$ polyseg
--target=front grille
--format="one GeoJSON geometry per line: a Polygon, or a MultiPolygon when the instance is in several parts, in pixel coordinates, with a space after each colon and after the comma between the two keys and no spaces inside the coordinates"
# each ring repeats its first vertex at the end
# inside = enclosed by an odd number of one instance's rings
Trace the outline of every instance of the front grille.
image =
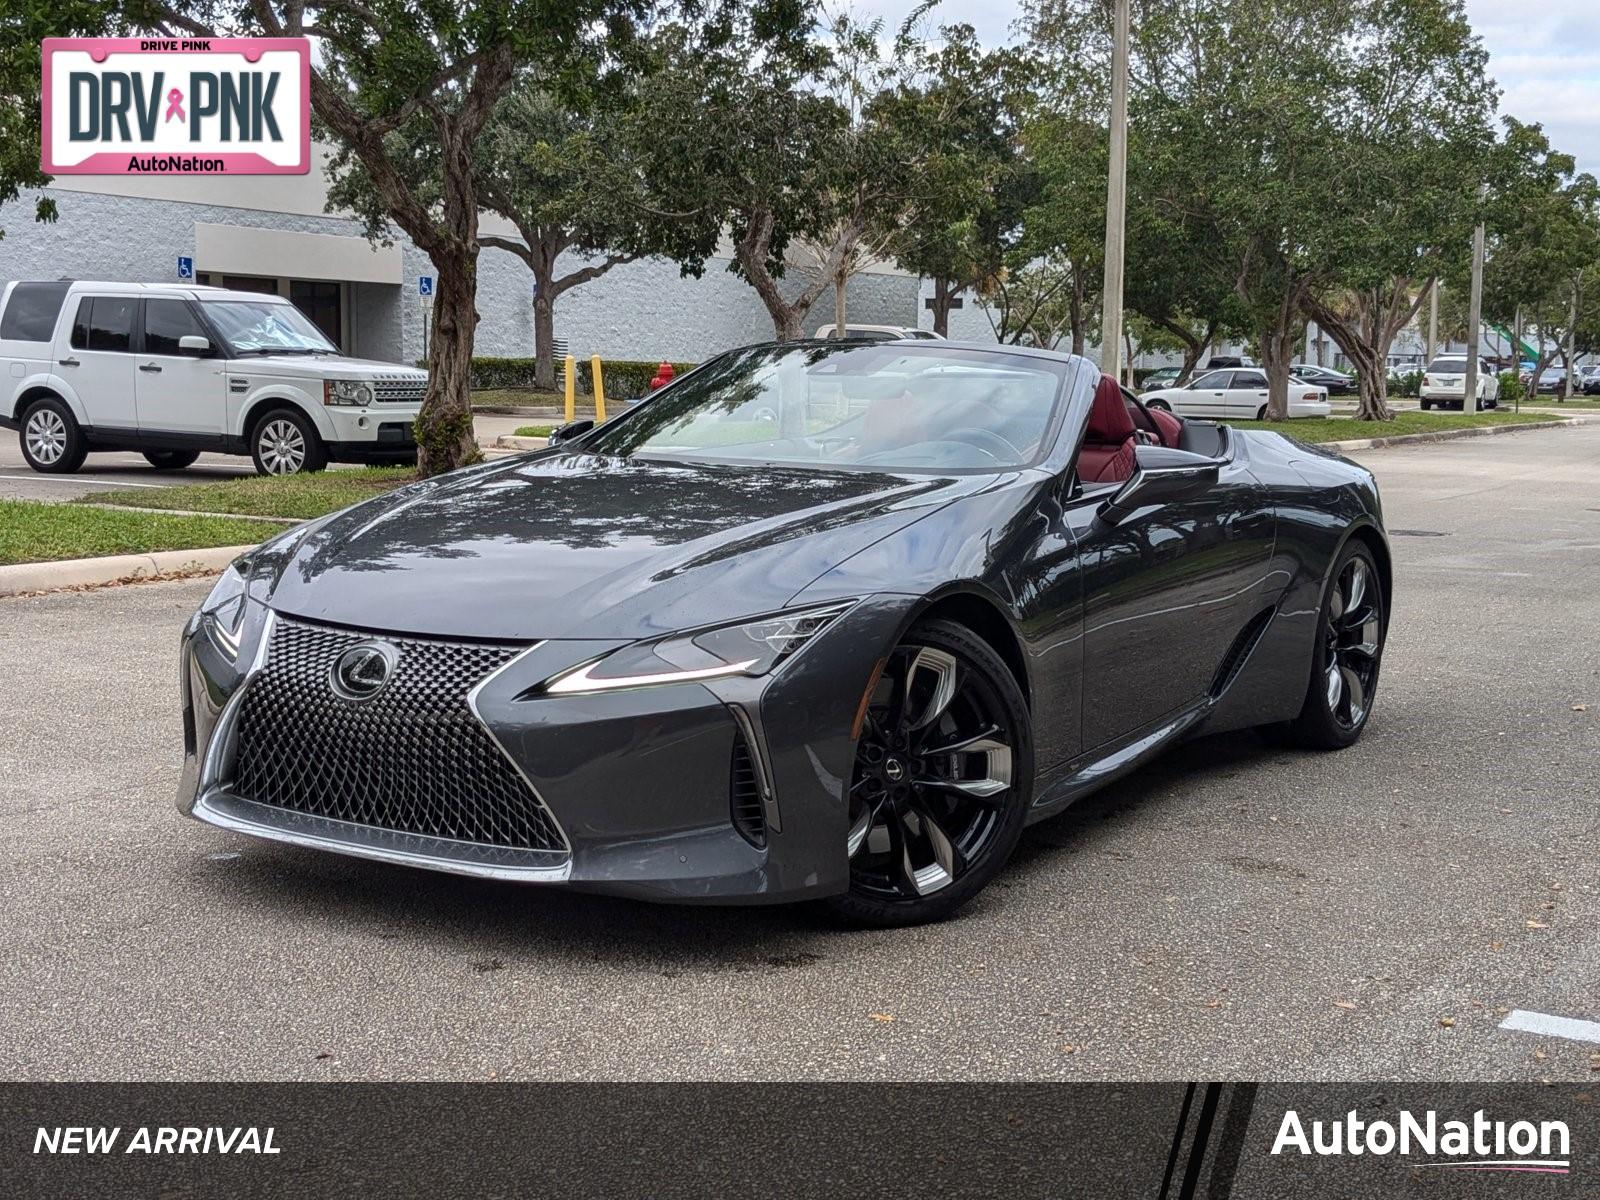
{"type": "Polygon", "coordinates": [[[754,761],[742,732],[735,740],[730,763],[730,796],[732,820],[737,830],[753,845],[759,848],[765,846],[767,837],[765,813],[754,761]]]}
{"type": "Polygon", "coordinates": [[[347,649],[374,639],[374,635],[280,619],[275,621],[265,663],[249,684],[240,708],[234,790],[239,796],[278,808],[378,828],[478,844],[544,851],[566,851],[565,839],[550,813],[485,730],[465,701],[472,688],[522,651],[523,647],[395,637],[381,638],[399,651],[388,684],[371,699],[351,703],[333,692],[332,666],[347,649]]]}
{"type": "Polygon", "coordinates": [[[372,383],[375,401],[380,404],[393,403],[420,403],[423,397],[426,385],[426,378],[406,375],[376,376],[372,383]]]}

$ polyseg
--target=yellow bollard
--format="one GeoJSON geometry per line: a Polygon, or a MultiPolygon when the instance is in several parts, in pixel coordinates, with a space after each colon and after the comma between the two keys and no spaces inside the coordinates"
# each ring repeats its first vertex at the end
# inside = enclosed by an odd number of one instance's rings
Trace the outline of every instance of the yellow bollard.
{"type": "Polygon", "coordinates": [[[575,420],[575,413],[576,405],[575,398],[576,392],[575,359],[570,353],[565,359],[564,364],[565,378],[564,382],[565,402],[565,421],[569,423],[575,420]]]}
{"type": "Polygon", "coordinates": [[[591,357],[591,365],[593,388],[597,423],[603,423],[606,419],[606,413],[601,362],[601,357],[597,354],[591,357]]]}

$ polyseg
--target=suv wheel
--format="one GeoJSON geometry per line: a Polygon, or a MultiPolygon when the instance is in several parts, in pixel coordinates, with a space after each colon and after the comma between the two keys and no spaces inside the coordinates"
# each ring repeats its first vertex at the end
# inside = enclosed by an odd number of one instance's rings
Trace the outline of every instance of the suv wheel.
{"type": "Polygon", "coordinates": [[[298,411],[285,408],[270,411],[257,422],[251,436],[251,452],[257,471],[264,475],[285,475],[323,470],[327,463],[326,451],[319,436],[307,418],[298,411]]]}
{"type": "Polygon", "coordinates": [[[70,410],[62,400],[51,397],[37,401],[27,409],[20,424],[19,440],[24,459],[33,470],[43,473],[74,473],[82,465],[87,453],[86,442],[70,410]]]}

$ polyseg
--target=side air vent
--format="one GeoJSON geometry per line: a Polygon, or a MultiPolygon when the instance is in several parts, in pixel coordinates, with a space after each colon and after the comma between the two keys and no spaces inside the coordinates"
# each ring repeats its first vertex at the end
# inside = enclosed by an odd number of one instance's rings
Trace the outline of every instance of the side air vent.
{"type": "Polygon", "coordinates": [[[740,834],[756,848],[764,848],[767,842],[765,810],[756,766],[747,741],[742,732],[735,737],[730,764],[730,798],[732,822],[740,834]]]}
{"type": "Polygon", "coordinates": [[[1269,607],[1251,618],[1237,636],[1223,659],[1210,689],[1210,696],[1214,699],[1221,696],[1233,682],[1259,641],[1272,618],[1275,610],[1269,607]]]}

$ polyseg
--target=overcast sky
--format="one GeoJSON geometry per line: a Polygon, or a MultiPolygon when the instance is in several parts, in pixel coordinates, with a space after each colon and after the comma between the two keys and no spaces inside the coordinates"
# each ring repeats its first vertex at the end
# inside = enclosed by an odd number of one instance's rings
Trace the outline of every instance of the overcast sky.
{"type": "MultiPolygon", "coordinates": [[[[1543,124],[1555,147],[1577,157],[1579,169],[1600,175],[1600,0],[1467,0],[1467,9],[1475,29],[1490,52],[1490,73],[1501,90],[1500,111],[1543,124]]],[[[1010,0],[942,0],[932,17],[936,23],[971,23],[986,44],[1005,41],[1020,6],[1010,0]]],[[[860,15],[882,15],[890,26],[898,24],[915,6],[916,0],[856,0],[852,7],[860,15]]]]}

